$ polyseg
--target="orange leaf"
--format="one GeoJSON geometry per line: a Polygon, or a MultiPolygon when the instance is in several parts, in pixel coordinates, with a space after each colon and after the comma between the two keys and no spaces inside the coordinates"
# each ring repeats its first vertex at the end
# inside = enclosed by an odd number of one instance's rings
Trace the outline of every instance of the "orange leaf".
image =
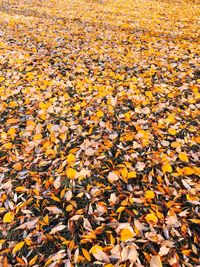
{"type": "Polygon", "coordinates": [[[84,256],[87,260],[87,261],[91,261],[91,258],[89,253],[86,249],[82,248],[82,252],[84,256]]]}
{"type": "Polygon", "coordinates": [[[33,266],[31,265],[35,264],[36,261],[38,257],[36,254],[29,262],[29,266],[33,266]]]}
{"type": "Polygon", "coordinates": [[[9,142],[5,144],[4,143],[4,147],[7,149],[11,149],[13,146],[14,145],[10,142],[9,142]]]}
{"type": "Polygon", "coordinates": [[[151,190],[147,190],[145,194],[145,198],[150,199],[156,198],[155,197],[155,193],[151,190]]]}
{"type": "Polygon", "coordinates": [[[196,224],[200,224],[200,219],[189,219],[190,221],[196,224]]]}
{"type": "Polygon", "coordinates": [[[20,171],[22,170],[22,165],[18,162],[17,164],[16,162],[13,166],[14,169],[20,171]]]}
{"type": "Polygon", "coordinates": [[[194,170],[192,168],[188,167],[184,167],[182,170],[183,174],[187,176],[194,174],[194,170]]]}

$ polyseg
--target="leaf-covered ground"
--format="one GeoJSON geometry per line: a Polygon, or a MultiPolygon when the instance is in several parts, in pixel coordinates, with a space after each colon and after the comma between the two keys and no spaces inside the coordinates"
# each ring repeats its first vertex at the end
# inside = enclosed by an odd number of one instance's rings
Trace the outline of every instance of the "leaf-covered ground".
{"type": "Polygon", "coordinates": [[[199,27],[200,7],[197,1],[176,0],[172,1],[150,0],[85,1],[81,0],[40,0],[4,1],[0,0],[0,216],[0,266],[6,267],[25,266],[41,267],[74,266],[146,266],[156,267],[167,266],[199,266],[200,245],[200,185],[199,180],[200,170],[198,166],[200,137],[199,136],[200,97],[199,90],[200,75],[199,64],[199,27]]]}

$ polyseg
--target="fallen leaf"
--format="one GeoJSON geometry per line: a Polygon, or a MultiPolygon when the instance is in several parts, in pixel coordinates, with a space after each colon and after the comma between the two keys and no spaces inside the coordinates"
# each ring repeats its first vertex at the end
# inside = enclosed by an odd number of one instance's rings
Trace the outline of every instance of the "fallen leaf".
{"type": "Polygon", "coordinates": [[[171,173],[172,172],[172,168],[171,165],[167,163],[168,164],[163,164],[162,166],[162,170],[165,174],[167,172],[171,173]]]}
{"type": "Polygon", "coordinates": [[[76,158],[73,154],[69,154],[67,157],[67,161],[68,163],[72,163],[75,162],[76,158]]]}
{"type": "Polygon", "coordinates": [[[179,159],[182,161],[189,162],[189,160],[187,154],[183,152],[179,153],[179,159]]]}
{"type": "Polygon", "coordinates": [[[155,255],[157,256],[152,256],[150,260],[150,267],[162,267],[162,263],[159,255],[155,255]]]}
{"type": "Polygon", "coordinates": [[[148,214],[145,216],[146,221],[151,224],[152,223],[157,223],[158,221],[158,219],[156,215],[152,213],[148,214]]]}
{"type": "Polygon", "coordinates": [[[150,199],[156,198],[155,197],[155,193],[151,190],[147,190],[145,193],[145,198],[150,199]]]}
{"type": "Polygon", "coordinates": [[[120,234],[120,240],[123,242],[130,241],[133,237],[134,235],[133,231],[132,231],[129,229],[123,229],[120,234]]]}
{"type": "Polygon", "coordinates": [[[86,249],[82,248],[82,252],[84,256],[87,260],[88,261],[90,262],[91,260],[90,254],[89,253],[86,249]]]}
{"type": "Polygon", "coordinates": [[[11,212],[9,212],[5,214],[3,218],[3,223],[9,223],[13,222],[15,218],[13,213],[11,212]]]}
{"type": "Polygon", "coordinates": [[[13,255],[14,254],[20,250],[21,250],[25,243],[24,241],[17,243],[14,247],[12,251],[13,255]]]}
{"type": "Polygon", "coordinates": [[[50,234],[54,234],[65,229],[67,226],[63,225],[57,225],[56,227],[52,228],[52,231],[51,229],[50,234]]]}
{"type": "Polygon", "coordinates": [[[76,175],[76,170],[72,168],[67,168],[66,171],[67,178],[72,179],[74,179],[76,175]]]}

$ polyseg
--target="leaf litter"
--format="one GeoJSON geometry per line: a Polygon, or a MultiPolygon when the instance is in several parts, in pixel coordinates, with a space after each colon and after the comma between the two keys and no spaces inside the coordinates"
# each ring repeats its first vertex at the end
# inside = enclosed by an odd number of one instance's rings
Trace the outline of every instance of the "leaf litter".
{"type": "Polygon", "coordinates": [[[199,131],[199,90],[200,74],[198,37],[200,9],[197,1],[181,0],[173,2],[169,0],[111,1],[70,1],[56,0],[45,1],[0,1],[0,163],[0,265],[4,267],[19,266],[64,266],[68,267],[77,266],[149,266],[153,267],[172,266],[199,266],[200,219],[199,146],[200,142],[199,131]]]}

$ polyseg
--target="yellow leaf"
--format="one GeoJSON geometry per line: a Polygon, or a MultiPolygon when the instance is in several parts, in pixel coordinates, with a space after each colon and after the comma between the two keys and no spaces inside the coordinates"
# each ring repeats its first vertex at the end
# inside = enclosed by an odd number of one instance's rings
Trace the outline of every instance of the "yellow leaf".
{"type": "Polygon", "coordinates": [[[37,134],[33,136],[33,140],[36,141],[42,139],[43,135],[42,137],[42,134],[37,134]]]}
{"type": "Polygon", "coordinates": [[[70,163],[75,162],[76,158],[73,154],[69,154],[67,157],[67,162],[70,163]]]}
{"type": "Polygon", "coordinates": [[[189,162],[187,154],[183,152],[182,152],[180,153],[179,154],[179,159],[182,161],[189,162]]]}
{"type": "Polygon", "coordinates": [[[76,111],[80,110],[81,107],[80,104],[78,104],[76,105],[72,108],[76,111]]]}
{"type": "Polygon", "coordinates": [[[55,156],[55,151],[53,149],[49,148],[48,148],[45,153],[46,156],[53,155],[51,156],[55,156]]]}
{"type": "Polygon", "coordinates": [[[145,94],[147,97],[152,98],[153,96],[152,92],[150,91],[146,91],[145,94]]]}
{"type": "Polygon", "coordinates": [[[188,219],[191,221],[196,224],[200,224],[200,219],[188,219]]]}
{"type": "Polygon", "coordinates": [[[172,135],[176,135],[177,131],[173,128],[169,128],[168,131],[168,133],[172,135]]]}
{"type": "Polygon", "coordinates": [[[123,179],[124,178],[125,179],[127,177],[128,173],[128,171],[126,167],[125,167],[121,169],[120,168],[120,173],[123,179]]]}
{"type": "Polygon", "coordinates": [[[162,166],[162,170],[164,173],[168,172],[172,172],[172,168],[170,164],[166,163],[168,164],[163,164],[162,166]]]}
{"type": "Polygon", "coordinates": [[[156,198],[155,197],[155,193],[151,190],[147,190],[145,194],[145,198],[150,199],[156,198]]]}
{"type": "Polygon", "coordinates": [[[57,202],[61,202],[61,200],[57,197],[54,195],[52,195],[51,198],[52,199],[57,202]]]}
{"type": "Polygon", "coordinates": [[[8,130],[8,133],[10,136],[12,140],[14,140],[16,133],[16,129],[12,127],[8,130]]]}
{"type": "Polygon", "coordinates": [[[14,169],[20,171],[22,170],[22,166],[21,163],[17,162],[19,163],[15,163],[13,166],[14,169]]]}
{"type": "Polygon", "coordinates": [[[11,212],[9,212],[5,214],[3,218],[3,223],[9,223],[14,221],[14,214],[11,212]]]}
{"type": "Polygon", "coordinates": [[[132,172],[129,172],[127,177],[128,179],[135,178],[136,178],[136,172],[134,171],[130,171],[132,172]]]}
{"type": "Polygon", "coordinates": [[[134,234],[130,229],[123,229],[120,234],[120,240],[124,242],[125,242],[133,238],[134,234]]]}
{"type": "Polygon", "coordinates": [[[47,226],[49,223],[49,219],[48,215],[45,215],[43,218],[43,220],[47,226]]]}
{"type": "Polygon", "coordinates": [[[21,242],[20,242],[17,244],[15,246],[12,252],[14,254],[18,251],[24,246],[25,242],[23,241],[21,242]]]}
{"type": "Polygon", "coordinates": [[[46,262],[44,266],[45,267],[51,264],[49,263],[52,263],[53,259],[51,256],[46,262]]]}
{"type": "Polygon", "coordinates": [[[6,79],[2,76],[0,76],[0,82],[4,81],[6,79]]]}
{"type": "Polygon", "coordinates": [[[13,118],[7,120],[7,124],[14,124],[18,122],[20,120],[13,118]]]}
{"type": "Polygon", "coordinates": [[[27,188],[23,186],[19,186],[15,188],[15,191],[18,192],[23,192],[27,190],[27,188]]]}
{"type": "Polygon", "coordinates": [[[115,211],[118,213],[123,212],[121,211],[125,210],[125,207],[120,207],[115,211]]]}
{"type": "Polygon", "coordinates": [[[91,261],[91,258],[89,253],[86,249],[82,248],[82,252],[84,256],[87,260],[87,261],[91,261]]]}
{"type": "Polygon", "coordinates": [[[68,212],[72,210],[73,210],[73,206],[71,204],[66,207],[66,211],[68,212]]]}
{"type": "Polygon", "coordinates": [[[194,174],[194,170],[192,168],[188,167],[184,167],[182,170],[183,174],[187,176],[194,174]]]}
{"type": "Polygon", "coordinates": [[[178,148],[182,146],[182,143],[180,142],[174,141],[176,142],[172,142],[171,145],[172,148],[178,148]]]}
{"type": "Polygon", "coordinates": [[[102,116],[103,118],[104,113],[100,110],[96,113],[97,117],[101,118],[102,116]]]}
{"type": "Polygon", "coordinates": [[[193,168],[195,175],[200,176],[200,168],[196,167],[193,167],[193,168]]]}
{"type": "Polygon", "coordinates": [[[35,255],[29,262],[29,266],[32,266],[36,261],[38,257],[38,255],[35,255]]]}
{"type": "Polygon", "coordinates": [[[187,256],[189,256],[191,252],[191,250],[189,249],[187,250],[182,250],[181,253],[187,256]]]}
{"type": "Polygon", "coordinates": [[[15,102],[13,101],[12,100],[9,104],[9,105],[11,108],[16,107],[19,105],[15,102]]]}
{"type": "Polygon", "coordinates": [[[0,239],[0,245],[2,245],[6,240],[7,239],[0,239]]]}
{"type": "Polygon", "coordinates": [[[46,105],[42,102],[39,103],[39,108],[41,109],[45,109],[46,107],[46,105]]]}
{"type": "Polygon", "coordinates": [[[168,116],[166,120],[168,121],[166,122],[173,123],[175,122],[175,117],[171,114],[169,115],[168,116]]]}
{"type": "Polygon", "coordinates": [[[11,149],[13,146],[14,145],[10,142],[9,142],[5,144],[4,143],[4,147],[7,149],[11,149]]]}
{"type": "Polygon", "coordinates": [[[50,148],[51,144],[49,141],[45,141],[47,142],[43,143],[43,148],[46,149],[50,149],[49,146],[50,148]]]}
{"type": "Polygon", "coordinates": [[[156,215],[152,213],[150,213],[146,215],[145,220],[149,223],[153,223],[151,222],[156,223],[158,222],[158,219],[156,215]]]}
{"type": "Polygon", "coordinates": [[[66,170],[66,174],[69,179],[74,179],[76,174],[76,170],[75,170],[72,168],[67,168],[66,170]]]}
{"type": "Polygon", "coordinates": [[[24,240],[27,245],[29,246],[33,243],[32,242],[30,238],[25,238],[24,240]]]}
{"type": "Polygon", "coordinates": [[[98,250],[103,251],[103,248],[102,247],[98,245],[94,245],[90,250],[90,253],[95,254],[99,253],[98,252],[98,250]]]}
{"type": "Polygon", "coordinates": [[[134,84],[137,84],[138,79],[136,78],[138,77],[134,76],[131,78],[131,82],[134,84]]]}
{"type": "MultiPolygon", "coordinates": [[[[2,213],[6,211],[7,210],[3,207],[0,207],[0,213],[2,213]]],[[[7,198],[6,196],[5,200],[7,198]]]]}

